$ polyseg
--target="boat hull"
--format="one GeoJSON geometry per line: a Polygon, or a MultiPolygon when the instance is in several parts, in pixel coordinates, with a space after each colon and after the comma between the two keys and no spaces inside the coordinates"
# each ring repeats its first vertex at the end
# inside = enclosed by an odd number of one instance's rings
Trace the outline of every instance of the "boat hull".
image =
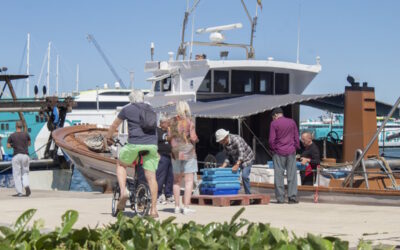
{"type": "MultiPolygon", "coordinates": [[[[82,125],[62,128],[53,132],[53,137],[56,143],[71,160],[87,179],[93,184],[100,181],[107,181],[112,183],[116,183],[116,160],[110,154],[108,155],[91,151],[83,144],[79,138],[83,135],[98,134],[100,133],[105,134],[107,130],[98,128],[94,125],[82,125]]],[[[367,189],[362,184],[355,182],[355,188],[346,187],[342,187],[338,181],[330,181],[334,184],[328,187],[322,186],[298,186],[298,197],[301,202],[312,202],[317,201],[323,203],[352,204],[363,205],[373,205],[400,206],[400,191],[386,189],[391,186],[389,180],[378,177],[371,177],[370,184],[373,189],[367,189]]],[[[266,193],[274,196],[274,184],[267,183],[262,181],[251,181],[252,192],[259,193],[266,193]]],[[[133,176],[133,168],[128,168],[128,176],[133,176]]],[[[398,185],[400,181],[396,178],[398,185]]]]}

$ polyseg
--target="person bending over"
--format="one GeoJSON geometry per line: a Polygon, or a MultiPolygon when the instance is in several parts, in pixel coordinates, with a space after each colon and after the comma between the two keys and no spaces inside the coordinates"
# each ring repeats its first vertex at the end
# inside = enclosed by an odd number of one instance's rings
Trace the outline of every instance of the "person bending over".
{"type": "Polygon", "coordinates": [[[253,152],[243,138],[238,135],[230,134],[228,130],[220,129],[215,132],[216,138],[216,142],[223,146],[226,157],[225,162],[219,167],[223,168],[227,167],[230,162],[234,163],[231,171],[236,172],[240,166],[242,172],[242,176],[243,186],[246,194],[251,194],[250,187],[250,174],[252,165],[255,157],[253,152]]]}

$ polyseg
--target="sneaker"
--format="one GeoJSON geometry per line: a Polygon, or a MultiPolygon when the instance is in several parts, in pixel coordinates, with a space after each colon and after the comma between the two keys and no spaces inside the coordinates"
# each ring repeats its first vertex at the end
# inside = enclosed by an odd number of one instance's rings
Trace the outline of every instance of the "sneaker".
{"type": "Polygon", "coordinates": [[[18,193],[11,196],[15,197],[21,197],[25,196],[21,193],[18,193]]]}
{"type": "Polygon", "coordinates": [[[181,213],[181,208],[179,207],[175,207],[174,213],[177,214],[181,213]]]}
{"type": "Polygon", "coordinates": [[[188,208],[189,207],[186,207],[182,209],[182,213],[185,215],[192,213],[195,213],[196,211],[196,210],[188,208]]]}
{"type": "Polygon", "coordinates": [[[175,203],[174,197],[172,196],[166,198],[166,203],[171,203],[169,204],[175,203]]]}
{"type": "Polygon", "coordinates": [[[167,204],[166,199],[165,201],[161,195],[157,200],[157,203],[161,205],[163,205],[167,204]]]}
{"type": "Polygon", "coordinates": [[[288,200],[288,203],[291,204],[297,204],[300,202],[296,199],[292,198],[288,200]]]}
{"type": "Polygon", "coordinates": [[[25,187],[26,195],[27,197],[30,196],[31,192],[30,187],[28,186],[25,187]]]}

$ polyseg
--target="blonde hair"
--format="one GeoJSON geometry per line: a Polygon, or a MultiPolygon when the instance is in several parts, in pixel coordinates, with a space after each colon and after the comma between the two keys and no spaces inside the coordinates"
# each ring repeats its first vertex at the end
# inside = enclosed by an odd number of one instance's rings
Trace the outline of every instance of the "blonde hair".
{"type": "Polygon", "coordinates": [[[144,95],[142,91],[140,90],[133,90],[129,95],[129,99],[131,103],[140,103],[144,102],[144,95]]]}
{"type": "Polygon", "coordinates": [[[177,115],[182,117],[189,118],[191,117],[191,113],[190,108],[187,102],[185,101],[179,101],[176,106],[176,109],[177,115]]]}

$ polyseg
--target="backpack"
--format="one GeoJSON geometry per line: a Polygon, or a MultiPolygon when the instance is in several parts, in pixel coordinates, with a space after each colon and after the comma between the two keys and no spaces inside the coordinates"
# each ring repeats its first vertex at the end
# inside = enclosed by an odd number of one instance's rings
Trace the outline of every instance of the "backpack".
{"type": "Polygon", "coordinates": [[[146,104],[141,106],[137,105],[136,105],[140,111],[139,116],[139,120],[140,126],[143,132],[143,133],[148,134],[155,134],[155,133],[157,126],[157,117],[156,112],[152,109],[150,105],[146,104]]]}

